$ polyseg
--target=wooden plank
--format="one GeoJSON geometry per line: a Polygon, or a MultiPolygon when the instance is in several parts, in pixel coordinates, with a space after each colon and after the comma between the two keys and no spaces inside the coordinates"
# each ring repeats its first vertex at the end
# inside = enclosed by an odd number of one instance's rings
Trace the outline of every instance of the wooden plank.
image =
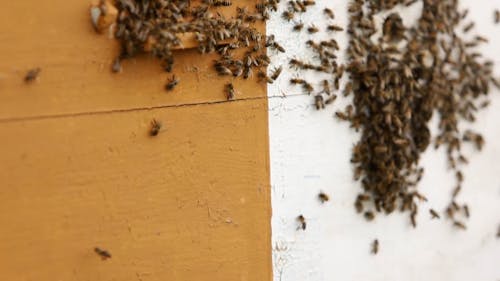
{"type": "Polygon", "coordinates": [[[173,107],[151,110],[142,110],[0,123],[0,138],[2,142],[2,159],[0,167],[0,271],[4,280],[265,280],[271,280],[269,178],[267,119],[267,99],[259,99],[219,104],[173,107]],[[163,122],[164,128],[157,137],[149,137],[150,121],[154,118],[163,122]],[[113,258],[103,261],[92,251],[96,246],[109,250],[113,258]]]}
{"type": "MultiPolygon", "coordinates": [[[[57,0],[44,4],[34,0],[5,2],[0,12],[0,41],[5,43],[0,44],[0,93],[0,120],[90,112],[98,112],[123,109],[222,101],[226,98],[223,90],[226,83],[234,80],[238,93],[237,98],[264,97],[266,85],[257,83],[254,75],[252,83],[229,77],[219,77],[213,70],[213,55],[200,56],[195,49],[176,51],[174,73],[181,80],[179,85],[174,91],[167,93],[164,89],[166,82],[171,75],[163,71],[158,60],[146,55],[123,62],[124,71],[120,74],[110,73],[111,63],[118,53],[118,43],[104,35],[96,34],[90,21],[89,10],[90,1],[84,0],[73,1],[57,0]],[[22,79],[27,71],[35,67],[42,67],[39,81],[27,86],[22,79]]],[[[240,0],[237,5],[252,8],[256,0],[240,0]]],[[[258,25],[259,30],[264,31],[264,25],[258,25]]],[[[233,11],[236,6],[225,8],[233,11]]]]}

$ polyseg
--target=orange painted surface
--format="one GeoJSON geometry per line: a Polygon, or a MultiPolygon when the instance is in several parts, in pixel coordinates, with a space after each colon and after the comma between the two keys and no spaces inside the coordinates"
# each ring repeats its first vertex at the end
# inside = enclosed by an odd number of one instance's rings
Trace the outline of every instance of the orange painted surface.
{"type": "Polygon", "coordinates": [[[126,62],[123,74],[113,75],[108,69],[117,48],[113,41],[94,33],[88,19],[88,1],[44,1],[7,1],[0,12],[0,41],[11,44],[0,44],[0,228],[0,272],[3,280],[236,280],[271,280],[269,175],[267,105],[264,86],[251,81],[235,83],[240,101],[214,104],[225,99],[222,88],[227,81],[216,76],[210,69],[210,57],[201,58],[192,51],[179,52],[175,73],[182,79],[177,90],[167,94],[162,88],[167,77],[156,60],[145,57],[126,62]],[[30,85],[22,82],[26,70],[37,66],[42,68],[40,80],[30,85]],[[160,134],[153,138],[147,134],[153,117],[165,124],[160,134]],[[96,246],[110,251],[113,258],[103,261],[93,252],[96,246]]]}

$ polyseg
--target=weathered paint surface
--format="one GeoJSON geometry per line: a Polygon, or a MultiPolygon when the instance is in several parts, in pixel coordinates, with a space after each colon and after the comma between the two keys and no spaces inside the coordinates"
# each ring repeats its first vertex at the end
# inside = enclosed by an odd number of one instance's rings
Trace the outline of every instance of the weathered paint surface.
{"type": "Polygon", "coordinates": [[[179,51],[175,73],[182,80],[177,89],[168,95],[162,88],[170,75],[161,71],[159,62],[146,56],[124,62],[124,72],[118,75],[110,73],[110,64],[117,51],[117,45],[105,35],[96,35],[89,22],[88,1],[13,1],[3,4],[0,14],[0,121],[0,272],[4,280],[271,280],[270,216],[267,103],[265,86],[252,82],[235,81],[238,101],[224,103],[223,86],[226,80],[218,78],[210,68],[212,57],[201,58],[193,51],[179,51]],[[39,81],[28,85],[23,83],[24,73],[33,66],[43,68],[39,81]],[[149,136],[150,121],[154,118],[163,123],[163,129],[155,139],[149,136]],[[110,251],[112,258],[103,262],[93,251],[96,246],[110,251]]]}
{"type": "MultiPolygon", "coordinates": [[[[268,91],[269,96],[288,96],[282,99],[273,98],[269,101],[271,173],[273,216],[272,220],[274,281],[367,280],[376,281],[423,280],[497,280],[500,276],[499,258],[500,254],[500,240],[495,237],[500,220],[500,166],[498,162],[500,155],[500,126],[500,94],[497,90],[491,93],[492,105],[477,116],[479,123],[469,126],[484,133],[487,143],[481,154],[467,147],[470,163],[463,171],[466,178],[458,201],[467,203],[472,213],[465,232],[454,229],[449,221],[430,220],[429,207],[442,212],[448,203],[454,182],[454,174],[446,169],[445,151],[431,149],[423,155],[422,161],[426,174],[419,188],[429,198],[429,202],[422,204],[418,216],[418,229],[413,229],[406,214],[393,214],[389,216],[378,216],[373,223],[368,223],[354,211],[354,200],[361,188],[360,183],[354,182],[350,163],[351,149],[359,137],[346,124],[333,118],[334,112],[343,109],[348,101],[340,95],[335,104],[322,111],[315,111],[312,96],[302,95],[300,87],[289,86],[289,78],[298,75],[286,67],[291,57],[305,58],[311,53],[298,44],[312,38],[304,32],[298,34],[291,32],[291,25],[284,24],[278,13],[267,25],[267,34],[276,34],[276,40],[284,45],[287,54],[275,56],[274,65],[283,65],[285,69],[280,80],[269,86],[268,91]],[[376,257],[370,254],[370,244],[376,237],[380,242],[380,252],[376,257]],[[307,221],[307,231],[297,230],[298,224],[296,217],[302,213],[307,221]],[[322,205],[316,197],[321,190],[331,196],[331,201],[322,205]]],[[[476,21],[477,30],[491,39],[490,44],[482,49],[491,58],[497,60],[500,38],[494,35],[500,33],[500,25],[493,26],[493,10],[500,7],[500,1],[462,1],[471,9],[470,14],[476,21]]],[[[335,9],[336,17],[333,23],[347,25],[346,5],[349,1],[336,1],[318,0],[315,8],[298,18],[307,26],[311,23],[322,26],[322,8],[327,6],[335,9]]],[[[415,9],[421,9],[418,5],[403,11],[405,25],[414,22],[415,9]]],[[[312,72],[302,75],[306,80],[319,82],[323,78],[312,72]]],[[[346,33],[340,33],[335,37],[344,51],[346,46],[346,33]]]]}

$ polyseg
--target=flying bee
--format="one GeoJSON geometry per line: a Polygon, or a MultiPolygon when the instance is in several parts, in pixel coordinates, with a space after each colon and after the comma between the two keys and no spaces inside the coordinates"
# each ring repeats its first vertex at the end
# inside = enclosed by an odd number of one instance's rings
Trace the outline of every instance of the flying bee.
{"type": "Polygon", "coordinates": [[[327,29],[328,31],[339,32],[345,30],[341,27],[336,25],[328,25],[327,29]]]}
{"type": "Polygon", "coordinates": [[[152,120],[151,121],[151,128],[149,130],[149,135],[153,137],[156,136],[157,136],[161,129],[162,124],[158,120],[154,119],[152,120]]]}
{"type": "Polygon", "coordinates": [[[233,100],[235,96],[235,92],[234,87],[232,83],[229,83],[225,85],[226,91],[226,96],[227,100],[233,100]]]}
{"type": "Polygon", "coordinates": [[[431,215],[432,220],[433,219],[438,218],[436,219],[440,219],[440,216],[439,215],[435,210],[431,209],[429,211],[431,215]]]}
{"type": "Polygon", "coordinates": [[[302,22],[298,22],[300,23],[296,23],[293,28],[294,31],[301,31],[303,29],[304,25],[302,22]]]}
{"type": "Polygon", "coordinates": [[[464,230],[466,230],[466,227],[464,223],[458,221],[454,221],[453,225],[458,228],[464,230]]]}
{"type": "Polygon", "coordinates": [[[27,84],[28,83],[35,81],[38,77],[41,71],[41,68],[38,67],[28,71],[24,78],[24,80],[27,84]]]}
{"type": "Polygon", "coordinates": [[[325,105],[323,96],[319,94],[315,96],[315,105],[317,110],[324,109],[325,105]]]}
{"type": "Polygon", "coordinates": [[[327,8],[326,7],[323,11],[325,15],[327,15],[330,19],[334,19],[335,17],[334,13],[331,9],[327,8]]]}
{"type": "Polygon", "coordinates": [[[299,215],[297,218],[297,219],[300,224],[300,225],[297,229],[307,230],[306,229],[306,221],[304,216],[303,215],[299,215]]]}
{"type": "Polygon", "coordinates": [[[320,30],[314,25],[310,25],[307,29],[307,31],[311,34],[316,33],[320,30]]]}
{"type": "Polygon", "coordinates": [[[320,203],[325,203],[325,202],[329,201],[330,198],[329,197],[326,193],[322,192],[321,191],[318,195],[318,199],[322,202],[320,203]]]}
{"type": "Polygon", "coordinates": [[[378,253],[379,247],[379,243],[378,239],[375,239],[372,243],[372,251],[371,249],[372,254],[376,255],[378,253]]]}
{"type": "Polygon", "coordinates": [[[101,249],[97,247],[95,247],[94,250],[94,252],[100,256],[102,260],[105,260],[112,257],[111,255],[108,251],[101,249]]]}
{"type": "Polygon", "coordinates": [[[364,216],[367,221],[372,221],[375,217],[374,213],[372,211],[368,211],[364,213],[364,216]]]}
{"type": "Polygon", "coordinates": [[[282,71],[282,66],[279,67],[274,69],[272,74],[270,78],[273,80],[276,80],[278,78],[282,71]]]}
{"type": "Polygon", "coordinates": [[[177,79],[175,75],[172,75],[172,76],[168,81],[165,87],[166,90],[169,91],[173,90],[178,83],[179,83],[179,79],[177,79]]]}

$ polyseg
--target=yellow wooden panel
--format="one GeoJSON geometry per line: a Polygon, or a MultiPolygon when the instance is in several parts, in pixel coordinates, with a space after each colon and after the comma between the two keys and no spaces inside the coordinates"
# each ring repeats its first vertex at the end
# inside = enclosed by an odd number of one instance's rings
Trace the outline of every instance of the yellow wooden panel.
{"type": "MultiPolygon", "coordinates": [[[[172,107],[150,110],[142,110],[0,123],[1,156],[0,167],[0,270],[3,280],[94,280],[253,280],[258,281],[271,280],[269,178],[267,126],[267,100],[258,99],[220,104],[172,107]],[[153,117],[162,121],[165,127],[157,137],[148,136],[149,123],[153,117]],[[104,262],[92,250],[97,246],[109,250],[113,256],[104,262]]],[[[110,100],[118,96],[110,93],[110,100]]]]}
{"type": "MultiPolygon", "coordinates": [[[[225,100],[223,85],[234,79],[230,77],[219,77],[213,69],[213,60],[217,56],[210,55],[200,56],[195,49],[176,51],[176,63],[173,71],[181,80],[179,86],[173,91],[167,93],[164,89],[167,79],[172,75],[163,71],[159,61],[146,55],[125,61],[123,65],[124,70],[121,74],[110,73],[111,63],[118,53],[118,43],[106,35],[96,34],[90,22],[89,12],[90,0],[41,0],[23,0],[21,1],[3,1],[0,11],[0,96],[0,120],[85,112],[98,112],[121,109],[151,107],[165,105],[176,105],[225,100]],[[23,78],[27,71],[35,67],[42,67],[39,81],[30,85],[24,84],[23,78]]],[[[265,96],[265,85],[258,85],[254,76],[254,81],[243,83],[242,79],[235,79],[235,85],[238,92],[237,98],[260,97],[265,96]]],[[[257,0],[239,0],[237,6],[253,8],[257,0]]],[[[233,6],[225,9],[230,12],[237,8],[233,6]]],[[[260,23],[259,30],[264,31],[264,26],[260,23]]]]}

